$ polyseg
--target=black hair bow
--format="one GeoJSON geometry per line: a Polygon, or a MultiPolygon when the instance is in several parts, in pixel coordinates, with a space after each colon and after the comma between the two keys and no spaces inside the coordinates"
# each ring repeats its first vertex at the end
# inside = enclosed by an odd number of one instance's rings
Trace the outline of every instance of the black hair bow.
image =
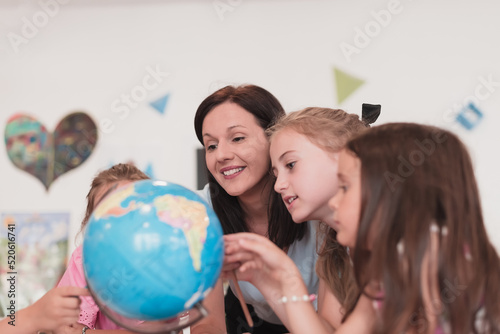
{"type": "Polygon", "coordinates": [[[362,106],[362,119],[367,125],[372,124],[377,120],[380,114],[381,110],[381,105],[377,104],[377,105],[373,104],[369,104],[363,103],[362,106]]]}

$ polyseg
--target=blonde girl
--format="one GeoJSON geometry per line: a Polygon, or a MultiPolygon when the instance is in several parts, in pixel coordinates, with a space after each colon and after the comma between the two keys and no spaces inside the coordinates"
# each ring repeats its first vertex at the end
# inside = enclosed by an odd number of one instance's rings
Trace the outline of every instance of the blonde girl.
{"type": "MultiPolygon", "coordinates": [[[[273,173],[276,178],[274,189],[281,197],[293,219],[297,223],[314,220],[322,221],[324,231],[329,236],[321,243],[317,271],[320,278],[318,305],[318,312],[327,320],[327,324],[333,329],[338,327],[346,310],[352,308],[358,298],[358,291],[353,279],[349,256],[346,248],[337,243],[334,230],[328,227],[333,220],[333,213],[328,206],[328,200],[338,191],[337,168],[339,151],[350,137],[367,129],[368,119],[360,120],[358,116],[338,109],[318,108],[307,108],[301,111],[293,112],[279,119],[267,132],[270,139],[270,151],[273,173]],[[330,272],[331,266],[337,269],[335,275],[330,272]]],[[[260,273],[240,275],[240,279],[248,280],[257,287],[260,283],[263,289],[265,284],[260,273]]],[[[242,236],[228,237],[228,252],[231,252],[231,245],[242,236]]],[[[238,255],[226,257],[226,263],[239,263],[238,255]]],[[[378,113],[371,117],[371,122],[378,117],[378,113]]]]}

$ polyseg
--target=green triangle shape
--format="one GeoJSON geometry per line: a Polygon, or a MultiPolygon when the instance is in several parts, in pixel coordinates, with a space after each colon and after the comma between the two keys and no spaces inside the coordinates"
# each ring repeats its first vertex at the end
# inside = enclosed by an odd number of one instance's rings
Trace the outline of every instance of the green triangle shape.
{"type": "Polygon", "coordinates": [[[334,67],[334,74],[336,83],[338,104],[341,103],[364,83],[364,80],[354,77],[334,67]]]}

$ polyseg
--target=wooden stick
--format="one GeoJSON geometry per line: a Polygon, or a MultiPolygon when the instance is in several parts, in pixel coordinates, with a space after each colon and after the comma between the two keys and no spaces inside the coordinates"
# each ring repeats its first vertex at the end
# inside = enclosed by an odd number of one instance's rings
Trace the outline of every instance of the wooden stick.
{"type": "Polygon", "coordinates": [[[242,308],[247,322],[249,326],[253,328],[254,324],[245,301],[239,285],[237,280],[235,271],[230,272],[230,278],[233,282],[236,290],[236,294],[239,300],[240,304],[242,308]]]}

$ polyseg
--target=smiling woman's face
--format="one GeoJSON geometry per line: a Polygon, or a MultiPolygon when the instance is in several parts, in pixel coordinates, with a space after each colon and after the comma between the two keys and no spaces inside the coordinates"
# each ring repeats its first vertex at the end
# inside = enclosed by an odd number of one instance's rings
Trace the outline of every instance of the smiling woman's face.
{"type": "Polygon", "coordinates": [[[203,142],[205,148],[207,168],[217,181],[230,196],[239,196],[255,194],[261,194],[262,190],[265,185],[265,177],[269,171],[270,162],[269,155],[269,145],[263,129],[259,124],[255,116],[237,104],[230,102],[225,102],[215,107],[205,117],[202,128],[203,142]]]}

